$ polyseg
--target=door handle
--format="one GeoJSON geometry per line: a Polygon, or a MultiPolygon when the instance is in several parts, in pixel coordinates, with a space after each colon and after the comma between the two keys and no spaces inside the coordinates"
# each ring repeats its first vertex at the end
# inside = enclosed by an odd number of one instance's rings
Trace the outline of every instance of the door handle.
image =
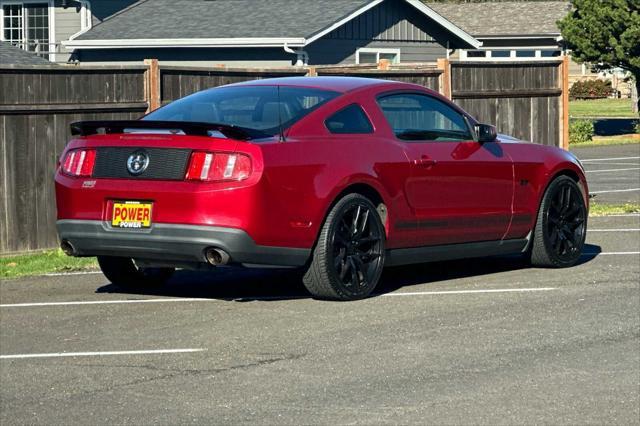
{"type": "Polygon", "coordinates": [[[428,168],[434,166],[436,163],[436,161],[428,157],[424,156],[419,159],[417,159],[413,161],[414,165],[418,166],[419,167],[423,167],[428,168]]]}

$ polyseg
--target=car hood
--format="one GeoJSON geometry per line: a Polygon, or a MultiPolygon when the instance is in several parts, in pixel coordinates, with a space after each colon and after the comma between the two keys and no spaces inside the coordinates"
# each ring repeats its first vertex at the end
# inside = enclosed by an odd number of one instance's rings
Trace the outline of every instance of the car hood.
{"type": "Polygon", "coordinates": [[[497,133],[497,139],[502,142],[526,142],[522,140],[509,135],[497,133]]]}

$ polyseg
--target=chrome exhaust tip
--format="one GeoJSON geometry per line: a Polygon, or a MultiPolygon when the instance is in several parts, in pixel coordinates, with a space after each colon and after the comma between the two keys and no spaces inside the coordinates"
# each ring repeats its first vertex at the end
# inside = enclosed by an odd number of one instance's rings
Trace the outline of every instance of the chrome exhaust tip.
{"type": "Polygon", "coordinates": [[[208,263],[213,266],[225,265],[229,262],[230,258],[229,254],[223,250],[216,248],[209,248],[205,250],[205,257],[208,263]]]}
{"type": "Polygon", "coordinates": [[[67,240],[63,240],[61,243],[60,247],[63,252],[68,256],[75,256],[76,251],[72,244],[67,240]]]}

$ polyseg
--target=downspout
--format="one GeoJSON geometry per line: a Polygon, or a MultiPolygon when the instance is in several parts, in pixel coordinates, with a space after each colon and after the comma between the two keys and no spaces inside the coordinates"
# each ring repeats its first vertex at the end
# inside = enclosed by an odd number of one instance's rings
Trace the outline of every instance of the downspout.
{"type": "Polygon", "coordinates": [[[285,43],[283,47],[284,51],[291,54],[295,54],[297,55],[297,59],[295,65],[296,66],[304,66],[308,65],[309,56],[307,52],[301,49],[295,50],[291,48],[285,43]]]}

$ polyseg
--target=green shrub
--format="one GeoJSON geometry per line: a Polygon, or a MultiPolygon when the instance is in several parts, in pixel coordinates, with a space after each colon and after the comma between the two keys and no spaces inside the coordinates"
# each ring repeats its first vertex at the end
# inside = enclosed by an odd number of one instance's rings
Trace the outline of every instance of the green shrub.
{"type": "Polygon", "coordinates": [[[589,120],[576,120],[571,122],[569,128],[569,138],[571,144],[577,144],[587,142],[593,140],[594,130],[594,125],[593,121],[589,120]]]}
{"type": "Polygon", "coordinates": [[[571,100],[580,99],[594,99],[607,98],[612,94],[613,90],[611,85],[611,81],[607,80],[588,80],[575,82],[571,87],[569,91],[569,96],[571,100]]]}
{"type": "Polygon", "coordinates": [[[636,134],[640,134],[640,121],[636,121],[634,126],[634,130],[636,134]]]}

